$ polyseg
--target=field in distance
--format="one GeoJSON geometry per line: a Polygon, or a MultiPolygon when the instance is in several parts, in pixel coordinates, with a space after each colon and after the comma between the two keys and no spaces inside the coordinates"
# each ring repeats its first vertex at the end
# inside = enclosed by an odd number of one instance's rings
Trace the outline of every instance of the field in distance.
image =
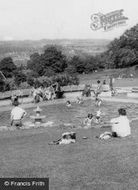
{"type": "Polygon", "coordinates": [[[29,59],[30,55],[36,52],[40,52],[39,53],[43,52],[44,48],[44,46],[50,45],[54,45],[61,46],[64,54],[67,56],[78,55],[84,54],[93,55],[98,54],[105,51],[107,49],[107,45],[108,45],[110,41],[109,40],[99,39],[87,39],[83,40],[77,39],[59,39],[52,40],[45,39],[41,40],[35,41],[30,40],[20,41],[0,41],[0,60],[4,58],[5,57],[12,57],[15,64],[17,65],[26,64],[28,59],[29,59]]]}

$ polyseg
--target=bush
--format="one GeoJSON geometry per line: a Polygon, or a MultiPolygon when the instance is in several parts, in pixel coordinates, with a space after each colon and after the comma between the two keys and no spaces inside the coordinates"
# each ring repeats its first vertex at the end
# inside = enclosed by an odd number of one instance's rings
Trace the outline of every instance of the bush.
{"type": "Polygon", "coordinates": [[[18,87],[21,83],[26,81],[26,75],[20,71],[18,72],[13,73],[15,74],[15,82],[18,87]]]}
{"type": "Polygon", "coordinates": [[[33,77],[29,77],[27,78],[27,82],[30,86],[34,86],[35,80],[33,77]]]}
{"type": "Polygon", "coordinates": [[[44,76],[50,77],[54,75],[56,73],[51,69],[53,68],[47,68],[46,70],[45,68],[44,76]]]}
{"type": "Polygon", "coordinates": [[[49,77],[45,77],[45,76],[37,78],[31,79],[27,81],[28,85],[36,87],[36,88],[41,86],[46,87],[51,86],[49,85],[56,83],[54,82],[58,82],[61,86],[73,85],[77,85],[79,84],[79,80],[77,76],[75,75],[64,74],[60,74],[55,76],[49,77]]]}
{"type": "Polygon", "coordinates": [[[5,90],[5,82],[2,80],[0,80],[0,92],[6,91],[5,90]]]}
{"type": "Polygon", "coordinates": [[[64,74],[60,74],[58,75],[57,75],[53,77],[52,78],[52,83],[59,82],[59,83],[61,86],[74,85],[78,85],[79,84],[79,80],[77,76],[75,75],[64,74]]]}
{"type": "Polygon", "coordinates": [[[52,83],[51,78],[43,76],[44,77],[41,77],[37,78],[34,82],[37,86],[41,86],[46,87],[50,86],[52,83]]]}
{"type": "Polygon", "coordinates": [[[30,85],[26,82],[22,82],[21,84],[20,82],[19,88],[22,89],[26,89],[30,88],[30,85]]]}
{"type": "Polygon", "coordinates": [[[6,84],[5,91],[13,90],[17,90],[18,88],[16,84],[15,83],[15,79],[13,78],[9,78],[11,79],[6,79],[6,84]]]}

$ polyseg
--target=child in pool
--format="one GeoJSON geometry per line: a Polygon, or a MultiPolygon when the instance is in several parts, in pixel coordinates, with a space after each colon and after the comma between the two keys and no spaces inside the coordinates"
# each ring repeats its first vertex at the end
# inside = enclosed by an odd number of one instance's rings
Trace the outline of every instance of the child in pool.
{"type": "Polygon", "coordinates": [[[76,103],[81,104],[83,104],[83,100],[82,97],[77,97],[76,103]]]}
{"type": "Polygon", "coordinates": [[[72,106],[70,101],[68,100],[66,103],[67,108],[68,107],[71,107],[72,106]]]}
{"type": "Polygon", "coordinates": [[[102,100],[100,98],[96,97],[95,101],[95,105],[98,107],[100,107],[102,102],[102,100]]]}
{"type": "Polygon", "coordinates": [[[95,121],[96,123],[100,123],[101,119],[101,110],[100,109],[96,112],[95,121]]]}
{"type": "Polygon", "coordinates": [[[93,118],[93,114],[91,114],[89,113],[87,117],[86,119],[85,117],[83,124],[85,129],[86,128],[91,128],[92,126],[93,118]]]}

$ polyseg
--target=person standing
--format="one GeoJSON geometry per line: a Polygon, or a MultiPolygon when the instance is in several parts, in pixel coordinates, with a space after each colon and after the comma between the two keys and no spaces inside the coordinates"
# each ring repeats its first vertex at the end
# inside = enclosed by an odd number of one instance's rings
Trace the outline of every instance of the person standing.
{"type": "Polygon", "coordinates": [[[19,102],[17,101],[14,102],[14,107],[11,112],[11,126],[13,126],[19,128],[23,126],[22,120],[27,113],[25,110],[20,107],[19,106],[19,102]]]}
{"type": "Polygon", "coordinates": [[[110,75],[109,82],[110,90],[113,91],[114,89],[113,85],[114,83],[114,78],[111,76],[110,75]]]}

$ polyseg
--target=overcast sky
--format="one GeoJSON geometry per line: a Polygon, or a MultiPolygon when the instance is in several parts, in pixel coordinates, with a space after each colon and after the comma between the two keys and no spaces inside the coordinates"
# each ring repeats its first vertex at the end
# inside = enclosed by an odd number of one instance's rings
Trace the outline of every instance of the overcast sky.
{"type": "Polygon", "coordinates": [[[86,39],[90,38],[92,39],[96,38],[105,39],[112,39],[119,36],[128,28],[138,23],[138,0],[0,0],[0,40],[22,40],[29,39],[36,40],[46,38],[55,39],[60,38],[69,38],[86,39]],[[126,26],[119,27],[107,32],[103,31],[102,29],[97,31],[92,31],[90,27],[91,20],[90,19],[91,15],[99,12],[105,14],[118,9],[124,9],[124,15],[128,17],[129,19],[126,26]]]}

